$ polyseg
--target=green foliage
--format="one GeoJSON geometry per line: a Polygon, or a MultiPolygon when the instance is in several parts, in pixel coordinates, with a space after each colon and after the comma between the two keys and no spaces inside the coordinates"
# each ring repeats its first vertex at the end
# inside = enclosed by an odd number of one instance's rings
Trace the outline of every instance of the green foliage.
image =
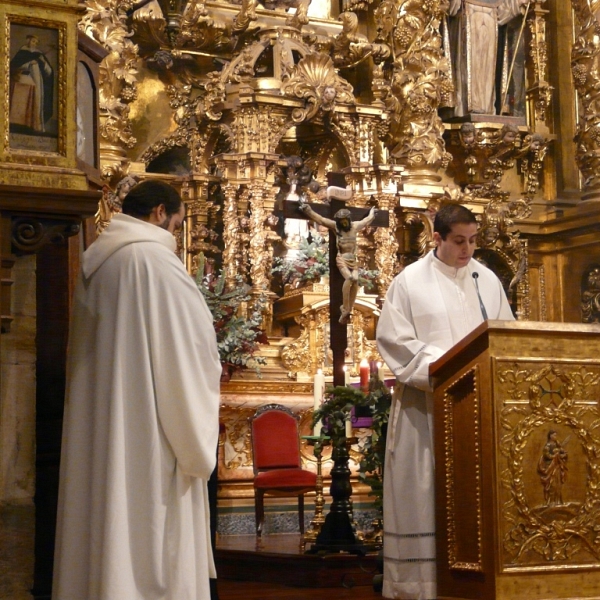
{"type": "Polygon", "coordinates": [[[302,239],[297,253],[293,259],[279,257],[275,258],[272,270],[272,274],[280,274],[283,283],[296,287],[308,282],[317,281],[323,276],[329,275],[329,265],[328,244],[325,238],[315,231],[311,233],[312,241],[302,239]]]}
{"type": "Polygon", "coordinates": [[[251,299],[250,288],[239,275],[235,275],[233,287],[227,287],[225,275],[222,271],[216,276],[212,274],[204,275],[204,262],[201,260],[196,281],[198,287],[204,297],[209,309],[212,314],[216,333],[219,356],[222,364],[234,370],[253,369],[260,377],[260,366],[265,364],[265,358],[254,356],[259,347],[260,343],[268,343],[261,327],[263,320],[263,311],[266,304],[266,297],[261,295],[258,299],[251,299]],[[253,300],[252,309],[246,317],[239,311],[253,300]]]}
{"type": "Polygon", "coordinates": [[[383,482],[385,455],[387,427],[392,398],[389,390],[383,383],[368,394],[368,405],[371,411],[373,420],[371,428],[371,434],[365,441],[364,452],[359,467],[359,479],[371,487],[371,495],[375,497],[374,506],[382,511],[383,506],[383,482]]]}
{"type": "Polygon", "coordinates": [[[352,387],[339,386],[327,388],[325,394],[325,401],[313,416],[313,425],[322,420],[324,424],[323,433],[331,437],[333,446],[346,444],[345,429],[345,421],[350,415],[353,407],[368,407],[372,415],[371,435],[366,438],[363,455],[359,465],[359,478],[371,488],[371,495],[375,497],[374,506],[380,510],[382,509],[383,490],[383,475],[385,455],[385,438],[391,403],[391,397],[390,390],[375,376],[371,381],[368,395],[352,387]]]}
{"type": "MultiPolygon", "coordinates": [[[[316,231],[311,231],[312,240],[302,239],[297,254],[292,258],[285,258],[279,257],[275,258],[271,274],[280,274],[283,283],[294,287],[299,287],[303,284],[318,280],[324,276],[329,276],[329,252],[327,239],[316,231]]],[[[359,277],[358,282],[367,292],[374,288],[376,278],[380,272],[376,270],[370,270],[359,268],[359,277]]]]}

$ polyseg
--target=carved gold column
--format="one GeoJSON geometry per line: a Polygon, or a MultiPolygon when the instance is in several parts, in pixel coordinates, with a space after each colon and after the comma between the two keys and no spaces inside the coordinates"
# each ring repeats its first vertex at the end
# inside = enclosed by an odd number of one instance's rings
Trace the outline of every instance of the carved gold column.
{"type": "Polygon", "coordinates": [[[382,98],[390,115],[390,126],[384,140],[394,162],[405,166],[407,178],[415,182],[427,184],[440,182],[437,171],[445,169],[451,159],[445,148],[443,137],[444,126],[437,113],[438,107],[446,103],[454,87],[451,81],[448,60],[443,56],[440,22],[445,7],[437,0],[430,2],[416,2],[412,0],[383,0],[376,11],[375,16],[380,25],[379,38],[392,46],[393,70],[390,86],[382,98]]]}
{"type": "Polygon", "coordinates": [[[222,188],[224,194],[223,217],[223,269],[226,274],[226,282],[228,286],[233,286],[238,267],[237,259],[240,239],[239,234],[239,222],[237,206],[237,198],[238,186],[227,182],[222,188]]]}
{"type": "Polygon", "coordinates": [[[528,20],[531,33],[530,53],[534,72],[534,85],[527,90],[527,102],[529,114],[529,122],[533,124],[534,131],[548,130],[545,124],[547,112],[552,97],[553,87],[547,82],[547,73],[548,51],[546,37],[546,16],[549,11],[542,8],[546,0],[539,0],[533,4],[532,12],[533,16],[528,20]]]}
{"type": "Polygon", "coordinates": [[[100,117],[100,143],[101,165],[103,176],[112,181],[120,179],[126,172],[127,159],[125,149],[133,147],[137,142],[132,133],[129,117],[129,105],[137,96],[137,74],[138,46],[131,41],[131,33],[127,27],[127,14],[125,10],[120,10],[121,0],[102,0],[98,2],[86,4],[86,13],[80,23],[80,29],[105,47],[110,52],[100,63],[100,82],[99,95],[100,117]]]}
{"type": "Polygon", "coordinates": [[[250,223],[249,242],[250,276],[253,292],[258,293],[268,290],[270,285],[270,271],[272,264],[272,247],[267,242],[268,236],[266,227],[268,214],[265,208],[265,184],[261,182],[255,182],[250,185],[251,194],[250,201],[250,223]]]}
{"type": "Polygon", "coordinates": [[[389,215],[389,228],[377,228],[374,235],[375,243],[375,260],[376,268],[379,272],[378,279],[379,294],[380,298],[384,298],[394,277],[397,273],[397,254],[399,246],[396,236],[397,220],[395,209],[397,205],[397,197],[394,195],[384,193],[377,195],[377,202],[380,209],[388,211],[389,215]]]}
{"type": "Polygon", "coordinates": [[[576,160],[584,179],[583,185],[584,199],[598,199],[600,192],[600,115],[598,109],[600,101],[600,46],[597,41],[600,36],[600,26],[597,16],[600,10],[597,2],[592,3],[596,9],[592,10],[592,4],[586,0],[572,0],[573,11],[576,17],[578,33],[572,48],[572,70],[581,108],[575,140],[577,145],[576,160]]]}

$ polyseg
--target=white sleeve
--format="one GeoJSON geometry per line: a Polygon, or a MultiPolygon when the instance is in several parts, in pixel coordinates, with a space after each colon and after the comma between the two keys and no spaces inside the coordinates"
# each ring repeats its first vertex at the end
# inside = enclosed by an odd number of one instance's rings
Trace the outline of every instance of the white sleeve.
{"type": "Polygon", "coordinates": [[[442,349],[417,339],[410,308],[410,304],[406,288],[406,283],[402,274],[394,279],[387,294],[377,328],[377,342],[379,351],[389,368],[400,382],[424,391],[432,391],[429,375],[429,366],[445,353],[442,349]]]}
{"type": "Polygon", "coordinates": [[[159,323],[152,328],[153,366],[157,409],[160,423],[182,471],[187,475],[208,479],[215,465],[219,426],[220,382],[221,369],[212,317],[200,292],[174,254],[168,259],[172,264],[162,266],[160,280],[154,282],[156,295],[162,296],[159,306],[168,308],[158,315],[159,323]]]}

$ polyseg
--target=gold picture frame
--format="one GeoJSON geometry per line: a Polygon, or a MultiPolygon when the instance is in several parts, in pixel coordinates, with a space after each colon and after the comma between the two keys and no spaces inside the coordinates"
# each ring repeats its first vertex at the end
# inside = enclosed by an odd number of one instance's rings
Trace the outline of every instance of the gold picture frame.
{"type": "Polygon", "coordinates": [[[17,15],[7,15],[5,23],[4,73],[5,107],[3,118],[4,122],[4,156],[11,162],[26,162],[35,164],[38,160],[44,164],[53,164],[53,157],[59,160],[66,157],[66,42],[67,23],[17,15]]]}

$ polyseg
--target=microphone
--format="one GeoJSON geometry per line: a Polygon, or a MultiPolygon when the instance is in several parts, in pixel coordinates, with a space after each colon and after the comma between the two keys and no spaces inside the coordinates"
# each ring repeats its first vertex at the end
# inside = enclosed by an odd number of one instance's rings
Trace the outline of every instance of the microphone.
{"type": "Polygon", "coordinates": [[[479,301],[481,311],[484,321],[489,319],[488,318],[487,312],[486,310],[481,296],[480,293],[478,285],[478,279],[479,275],[478,272],[474,272],[473,271],[472,276],[474,280],[477,294],[479,301]]]}

